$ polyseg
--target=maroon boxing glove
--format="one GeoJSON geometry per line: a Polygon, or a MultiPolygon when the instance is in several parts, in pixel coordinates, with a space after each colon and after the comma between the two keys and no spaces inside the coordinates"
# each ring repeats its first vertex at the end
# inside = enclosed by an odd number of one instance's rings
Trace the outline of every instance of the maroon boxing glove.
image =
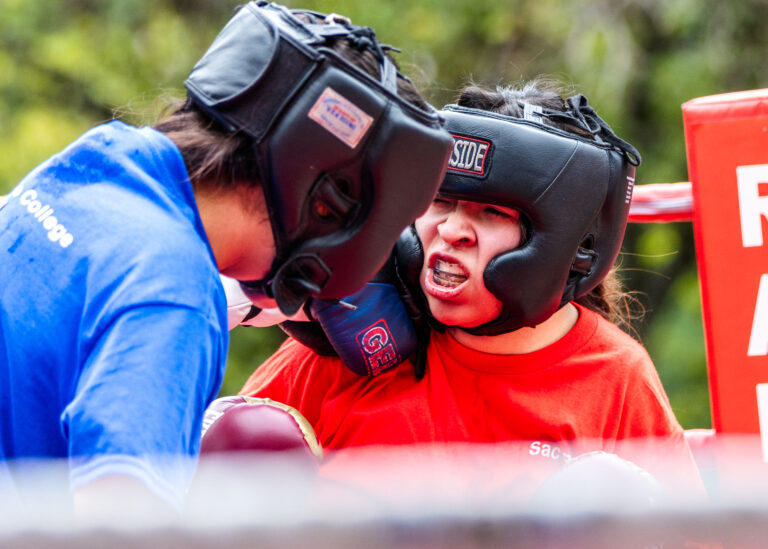
{"type": "Polygon", "coordinates": [[[241,396],[230,396],[217,399],[209,407],[204,415],[201,445],[201,454],[238,451],[261,452],[274,452],[293,451],[316,464],[322,459],[322,448],[311,425],[296,409],[270,399],[241,396]]]}
{"type": "Polygon", "coordinates": [[[297,410],[273,400],[243,396],[230,396],[216,399],[204,413],[200,462],[185,501],[185,514],[190,517],[203,515],[210,522],[214,513],[224,513],[229,525],[235,516],[250,521],[254,512],[266,516],[295,515],[297,508],[313,502],[322,453],[322,449],[310,424],[297,410]]]}

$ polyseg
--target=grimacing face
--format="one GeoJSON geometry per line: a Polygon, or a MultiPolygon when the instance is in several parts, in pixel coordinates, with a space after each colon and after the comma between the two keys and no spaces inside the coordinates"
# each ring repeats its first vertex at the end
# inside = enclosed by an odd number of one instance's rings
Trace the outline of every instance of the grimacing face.
{"type": "Polygon", "coordinates": [[[497,318],[502,308],[501,302],[485,287],[483,273],[489,261],[497,255],[520,245],[523,235],[519,212],[512,208],[485,203],[452,199],[438,195],[425,213],[415,221],[415,228],[424,248],[424,262],[421,273],[420,284],[434,318],[445,325],[469,328],[478,326],[497,318]]]}

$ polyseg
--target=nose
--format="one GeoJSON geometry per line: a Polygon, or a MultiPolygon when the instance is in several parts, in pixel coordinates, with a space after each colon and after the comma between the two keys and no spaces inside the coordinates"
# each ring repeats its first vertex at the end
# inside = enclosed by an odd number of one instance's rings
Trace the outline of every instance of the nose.
{"type": "Polygon", "coordinates": [[[467,246],[473,246],[476,242],[476,237],[474,229],[470,221],[459,204],[447,214],[443,221],[438,224],[437,228],[439,236],[447,243],[454,247],[467,246]]]}

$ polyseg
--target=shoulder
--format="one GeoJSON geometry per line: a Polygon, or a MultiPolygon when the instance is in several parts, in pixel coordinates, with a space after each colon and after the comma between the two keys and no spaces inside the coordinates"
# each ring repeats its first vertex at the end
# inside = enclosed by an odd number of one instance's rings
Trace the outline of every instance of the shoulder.
{"type": "Polygon", "coordinates": [[[592,316],[596,325],[594,331],[584,346],[578,351],[577,356],[583,361],[589,363],[592,368],[602,370],[604,379],[613,379],[622,385],[629,386],[645,386],[661,396],[664,392],[655,366],[650,356],[642,343],[596,312],[581,308],[581,314],[592,316]]]}
{"type": "Polygon", "coordinates": [[[666,408],[670,406],[656,367],[646,349],[641,343],[614,324],[597,313],[589,312],[598,317],[596,330],[589,347],[592,353],[599,357],[599,362],[607,377],[613,377],[622,385],[626,387],[628,393],[636,397],[642,394],[648,395],[652,400],[659,403],[666,408]]]}
{"type": "Polygon", "coordinates": [[[116,121],[92,129],[84,135],[59,163],[58,177],[74,177],[73,185],[67,185],[66,195],[60,196],[57,210],[71,225],[82,254],[88,256],[90,265],[104,274],[113,273],[116,280],[125,276],[137,282],[158,288],[165,280],[164,292],[174,286],[182,292],[185,287],[190,292],[209,292],[218,288],[218,272],[198,213],[194,196],[181,156],[174,144],[163,134],[151,128],[138,128],[116,121]],[[99,231],[87,230],[92,227],[100,227],[99,231]]]}
{"type": "Polygon", "coordinates": [[[197,218],[194,196],[181,154],[169,138],[150,128],[136,128],[120,122],[114,121],[91,129],[59,153],[51,157],[31,172],[19,185],[17,193],[27,189],[40,201],[50,205],[59,221],[73,226],[84,225],[81,235],[75,235],[75,240],[83,242],[100,238],[112,241],[123,235],[127,236],[125,244],[138,241],[142,247],[157,241],[164,242],[167,237],[163,229],[177,219],[189,230],[189,224],[197,218]],[[154,237],[144,239],[136,235],[142,231],[154,237]]]}
{"type": "Polygon", "coordinates": [[[253,396],[264,396],[265,391],[281,387],[291,391],[300,386],[306,386],[312,383],[326,381],[330,383],[341,376],[347,375],[346,368],[338,357],[332,356],[321,356],[289,336],[274,354],[258,367],[246,382],[239,394],[253,396]]]}
{"type": "Polygon", "coordinates": [[[117,120],[96,126],[86,132],[67,149],[63,152],[80,149],[89,149],[106,154],[111,154],[117,157],[122,156],[145,159],[145,161],[152,161],[152,154],[180,156],[180,152],[171,139],[164,134],[150,127],[136,127],[117,120]]]}
{"type": "MultiPolygon", "coordinates": [[[[137,201],[152,202],[170,210],[181,207],[194,200],[191,186],[183,158],[177,147],[167,136],[149,127],[134,127],[118,121],[114,121],[92,128],[58,154],[54,155],[33,172],[35,185],[44,187],[44,192],[77,203],[80,195],[86,192],[91,201],[83,203],[93,211],[103,211],[105,215],[119,216],[128,211],[139,218],[153,213],[152,209],[129,209],[138,205],[137,201]],[[61,186],[62,181],[72,185],[61,186]]],[[[130,221],[131,216],[123,215],[126,221],[130,221]]]]}
{"type": "Polygon", "coordinates": [[[160,132],[149,127],[136,127],[114,120],[89,129],[64,149],[51,157],[39,167],[42,176],[48,172],[60,180],[69,180],[76,182],[86,180],[92,182],[97,180],[102,176],[120,176],[121,170],[136,174],[136,169],[151,173],[153,177],[165,177],[170,169],[174,177],[186,178],[186,171],[181,154],[173,141],[160,132]]]}
{"type": "Polygon", "coordinates": [[[259,398],[268,398],[295,408],[316,428],[325,402],[329,399],[344,392],[349,383],[353,383],[349,377],[356,375],[350,372],[337,357],[320,356],[294,339],[288,338],[281,347],[254,372],[244,385],[238,394],[259,398]]]}
{"type": "Polygon", "coordinates": [[[585,314],[594,315],[597,319],[594,335],[580,352],[576,360],[585,367],[590,368],[596,374],[593,378],[599,386],[594,387],[604,401],[614,402],[621,425],[621,438],[652,435],[661,436],[673,435],[681,437],[682,429],[677,421],[653,361],[642,344],[617,326],[597,313],[588,310],[585,314]]]}
{"type": "Polygon", "coordinates": [[[607,358],[621,359],[625,361],[638,361],[651,363],[651,359],[642,343],[624,331],[615,324],[598,313],[585,308],[580,308],[580,314],[593,317],[596,327],[589,343],[589,348],[596,352],[604,353],[607,358]]]}

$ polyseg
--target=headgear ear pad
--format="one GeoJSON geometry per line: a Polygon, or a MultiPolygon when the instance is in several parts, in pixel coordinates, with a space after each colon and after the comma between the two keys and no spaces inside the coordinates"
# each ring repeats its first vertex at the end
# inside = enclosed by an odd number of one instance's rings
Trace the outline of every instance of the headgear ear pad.
{"type": "Polygon", "coordinates": [[[245,294],[265,292],[275,298],[281,310],[290,316],[310,297],[340,298],[355,292],[382,267],[400,231],[427,208],[443,176],[451,141],[436,111],[420,109],[397,96],[394,68],[370,29],[335,20],[329,24],[304,23],[281,5],[250,1],[237,12],[193,70],[186,83],[190,98],[230,131],[242,131],[252,138],[278,254],[265,279],[243,284],[245,294]],[[382,82],[375,80],[329,48],[332,39],[353,38],[381,59],[382,82]]]}
{"type": "MultiPolygon", "coordinates": [[[[450,198],[502,205],[517,209],[526,227],[526,240],[518,248],[500,253],[488,263],[483,274],[485,286],[503,305],[502,312],[495,320],[477,327],[463,328],[471,334],[494,335],[541,323],[564,304],[589,292],[607,275],[617,257],[624,234],[634,178],[634,168],[621,150],[601,140],[596,141],[536,122],[457,106],[447,106],[443,112],[447,128],[454,137],[454,151],[439,194],[450,198]]],[[[398,246],[398,256],[404,270],[413,273],[413,261],[423,262],[423,253],[416,261],[412,235],[402,236],[398,246]]]]}

